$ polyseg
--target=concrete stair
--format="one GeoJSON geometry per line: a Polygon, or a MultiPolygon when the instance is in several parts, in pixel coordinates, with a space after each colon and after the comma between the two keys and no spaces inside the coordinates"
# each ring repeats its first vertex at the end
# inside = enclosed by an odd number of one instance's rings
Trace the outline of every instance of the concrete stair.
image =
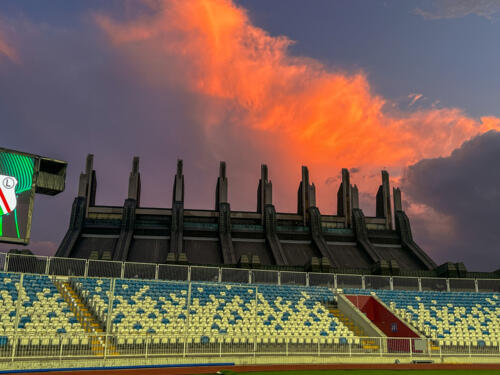
{"type": "MultiPolygon", "coordinates": [[[[96,355],[101,356],[105,354],[106,339],[105,330],[91,312],[89,308],[84,301],[72,287],[70,283],[65,281],[57,280],[54,283],[83,328],[88,333],[93,334],[90,341],[92,350],[96,355]]],[[[107,355],[119,355],[115,348],[112,344],[108,342],[108,346],[107,355]]]]}
{"type": "Polygon", "coordinates": [[[361,338],[360,343],[364,349],[379,350],[380,347],[377,339],[372,339],[364,338],[366,335],[363,329],[355,324],[350,318],[343,313],[337,308],[330,307],[329,312],[331,313],[350,330],[357,336],[361,338]]]}

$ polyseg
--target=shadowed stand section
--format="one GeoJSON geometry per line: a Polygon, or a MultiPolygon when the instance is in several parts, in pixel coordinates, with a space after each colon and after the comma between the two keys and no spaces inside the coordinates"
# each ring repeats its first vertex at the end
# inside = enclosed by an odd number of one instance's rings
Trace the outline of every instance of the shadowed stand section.
{"type": "Polygon", "coordinates": [[[133,157],[132,171],[130,172],[128,190],[128,196],[124,203],[122,215],[120,234],[114,250],[113,259],[116,260],[126,261],[128,258],[130,248],[133,238],[136,219],[136,210],[139,206],[140,202],[140,198],[141,182],[139,170],[139,157],[133,157]]]}
{"type": "MultiPolygon", "coordinates": [[[[356,204],[352,209],[352,225],[358,246],[367,254],[372,262],[376,264],[382,260],[382,258],[378,252],[372,244],[369,239],[367,225],[365,216],[363,212],[359,207],[359,203],[358,190],[356,186],[352,190],[352,194],[356,196],[355,200],[356,204]]],[[[377,194],[377,215],[378,217],[380,202],[381,194],[377,194]]],[[[388,177],[387,172],[384,171],[382,172],[383,186],[384,184],[384,172],[385,172],[386,181],[387,185],[386,186],[388,190],[388,177]]],[[[389,217],[390,215],[390,203],[389,205],[389,217]]],[[[379,193],[381,192],[382,186],[379,189],[379,193]]]]}
{"type": "Polygon", "coordinates": [[[417,245],[413,239],[410,223],[406,213],[402,210],[401,193],[400,188],[394,188],[393,190],[396,231],[399,235],[401,239],[401,245],[403,249],[411,253],[423,264],[426,269],[431,270],[437,267],[436,263],[417,245]]]}
{"type": "Polygon", "coordinates": [[[308,168],[302,165],[302,180],[299,186],[298,193],[298,214],[303,216],[304,227],[309,222],[311,229],[312,242],[319,251],[324,259],[328,259],[331,265],[335,267],[339,267],[339,264],[330,250],[325,239],[324,239],[322,231],[321,218],[320,210],[316,207],[315,185],[309,183],[309,175],[308,168]]]}
{"type": "Polygon", "coordinates": [[[267,245],[271,251],[275,261],[275,264],[280,265],[289,265],[289,262],[279,240],[277,233],[277,226],[276,211],[272,201],[272,182],[268,180],[268,166],[263,164],[261,167],[261,178],[259,181],[257,199],[257,212],[261,214],[261,221],[264,227],[266,241],[267,245]]]}
{"type": "Polygon", "coordinates": [[[236,264],[237,261],[234,250],[231,233],[231,228],[230,205],[228,202],[228,180],[226,176],[226,162],[220,162],[219,176],[217,181],[216,194],[216,201],[215,208],[219,215],[218,220],[218,226],[220,245],[223,260],[224,264],[236,264]]]}
{"type": "Polygon", "coordinates": [[[178,259],[180,253],[184,253],[183,244],[183,234],[184,212],[184,187],[183,164],[182,160],[177,160],[177,172],[174,180],[172,204],[171,230],[170,235],[170,244],[169,253],[166,260],[170,262],[178,259]]]}
{"type": "Polygon", "coordinates": [[[78,190],[78,195],[74,200],[71,213],[69,227],[55,255],[58,257],[70,257],[73,249],[81,234],[88,207],[95,204],[96,187],[97,183],[95,170],[93,168],[93,154],[87,154],[85,173],[80,174],[78,190]]]}

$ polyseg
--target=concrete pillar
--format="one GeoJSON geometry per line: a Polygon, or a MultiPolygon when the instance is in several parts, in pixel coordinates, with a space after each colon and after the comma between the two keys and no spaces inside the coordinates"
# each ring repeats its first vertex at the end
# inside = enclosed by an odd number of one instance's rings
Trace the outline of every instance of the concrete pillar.
{"type": "Polygon", "coordinates": [[[394,208],[394,212],[401,211],[403,211],[402,207],[401,190],[398,188],[393,188],[393,192],[394,208]]]}
{"type": "Polygon", "coordinates": [[[337,216],[344,216],[344,227],[347,228],[351,227],[352,209],[352,201],[351,192],[350,177],[348,169],[342,169],[342,179],[337,195],[337,216]]]}
{"type": "Polygon", "coordinates": [[[315,190],[315,185],[309,183],[309,174],[307,166],[302,166],[302,179],[298,191],[298,214],[303,217],[303,222],[304,226],[307,225],[308,219],[307,211],[311,207],[316,207],[315,190]]]}
{"type": "Polygon", "coordinates": [[[177,164],[177,171],[174,179],[174,183],[172,199],[171,233],[170,238],[170,248],[168,252],[175,253],[177,258],[178,254],[183,252],[183,222],[184,200],[184,187],[183,164],[182,160],[178,159],[177,164]]]}
{"type": "Polygon", "coordinates": [[[389,176],[386,170],[382,170],[382,183],[379,188],[377,193],[376,200],[376,216],[381,218],[385,218],[385,225],[386,229],[392,229],[392,217],[390,197],[390,193],[389,176]]]}
{"type": "Polygon", "coordinates": [[[140,204],[141,182],[139,170],[139,157],[135,156],[133,159],[132,171],[130,172],[128,190],[128,199],[134,199],[137,203],[137,208],[140,204]]]}
{"type": "Polygon", "coordinates": [[[261,221],[262,225],[264,222],[264,209],[266,205],[273,205],[272,198],[272,182],[268,180],[268,169],[267,165],[263,164],[261,166],[261,177],[259,181],[257,196],[257,212],[260,213],[262,218],[261,221]]]}
{"type": "Polygon", "coordinates": [[[220,203],[228,203],[228,181],[226,175],[226,163],[221,160],[219,170],[219,176],[217,181],[216,194],[216,198],[215,209],[218,210],[220,203]]]}

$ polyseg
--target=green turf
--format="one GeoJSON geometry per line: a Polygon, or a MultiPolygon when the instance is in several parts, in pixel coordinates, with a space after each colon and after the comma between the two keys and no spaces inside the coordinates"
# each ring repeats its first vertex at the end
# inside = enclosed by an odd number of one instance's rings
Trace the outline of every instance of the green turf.
{"type": "Polygon", "coordinates": [[[258,372],[241,372],[223,371],[224,375],[281,375],[311,375],[309,374],[318,375],[416,375],[420,374],[429,375],[471,375],[475,374],[482,375],[500,375],[500,370],[299,370],[295,371],[280,371],[258,372]]]}

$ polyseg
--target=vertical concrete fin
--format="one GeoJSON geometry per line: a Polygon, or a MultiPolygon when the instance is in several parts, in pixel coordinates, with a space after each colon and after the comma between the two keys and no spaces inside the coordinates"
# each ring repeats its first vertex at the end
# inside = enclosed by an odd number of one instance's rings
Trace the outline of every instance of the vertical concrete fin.
{"type": "Polygon", "coordinates": [[[265,186],[267,182],[268,176],[268,169],[266,165],[262,163],[261,168],[261,177],[259,180],[257,195],[257,212],[262,214],[262,217],[264,212],[265,198],[265,186]]]}
{"type": "Polygon", "coordinates": [[[130,172],[128,190],[128,199],[132,199],[136,200],[138,207],[140,202],[141,183],[139,169],[139,157],[133,157],[132,171],[130,172]]]}
{"type": "Polygon", "coordinates": [[[78,197],[86,197],[86,207],[93,206],[95,205],[95,200],[97,185],[96,174],[93,166],[94,154],[87,154],[86,160],[85,173],[80,175],[79,190],[78,197]]]}
{"type": "Polygon", "coordinates": [[[222,203],[228,203],[228,181],[226,175],[226,163],[221,160],[219,170],[219,176],[217,181],[216,194],[216,205],[215,209],[219,211],[219,205],[222,203]]]}
{"type": "Polygon", "coordinates": [[[344,216],[344,222],[345,228],[351,227],[352,205],[350,178],[348,169],[342,168],[342,179],[337,195],[337,216],[344,216]]]}
{"type": "Polygon", "coordinates": [[[383,170],[381,173],[382,177],[382,183],[379,188],[377,193],[376,200],[376,216],[381,218],[385,218],[385,223],[386,229],[392,229],[392,218],[390,197],[390,193],[389,176],[387,171],[383,170]]]}
{"type": "MultiPolygon", "coordinates": [[[[178,254],[184,252],[183,247],[183,228],[184,206],[184,187],[183,164],[182,160],[178,158],[177,165],[176,174],[174,178],[174,182],[172,198],[172,209],[170,235],[170,243],[169,252],[174,253],[178,256],[178,254]]],[[[161,256],[165,258],[165,255],[161,256]]]]}
{"type": "Polygon", "coordinates": [[[401,192],[400,188],[393,188],[394,209],[395,214],[397,211],[402,211],[402,201],[401,192]]]}
{"type": "Polygon", "coordinates": [[[183,166],[183,162],[180,158],[177,161],[177,171],[174,179],[173,200],[172,204],[174,205],[177,202],[183,202],[184,200],[184,185],[183,166]]]}
{"type": "Polygon", "coordinates": [[[307,211],[310,206],[311,208],[310,199],[312,197],[315,203],[315,189],[310,187],[309,180],[309,172],[307,166],[302,166],[302,179],[299,186],[298,193],[298,208],[297,213],[303,217],[303,224],[306,225],[307,221],[307,211]]]}
{"type": "Polygon", "coordinates": [[[351,190],[350,188],[352,200],[351,198],[352,205],[351,212],[352,210],[353,209],[359,209],[359,193],[357,185],[352,186],[351,184],[351,190]]]}

